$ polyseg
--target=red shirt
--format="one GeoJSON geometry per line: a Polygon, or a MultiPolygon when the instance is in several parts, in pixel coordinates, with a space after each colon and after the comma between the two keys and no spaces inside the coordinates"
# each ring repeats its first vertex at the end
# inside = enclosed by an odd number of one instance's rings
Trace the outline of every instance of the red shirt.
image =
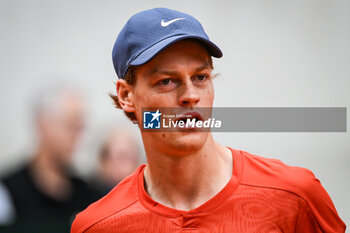
{"type": "Polygon", "coordinates": [[[315,232],[345,232],[345,225],[340,218],[329,196],[318,180],[311,171],[303,168],[288,166],[278,160],[264,158],[242,151],[231,149],[233,157],[233,174],[227,185],[215,196],[199,207],[189,211],[176,210],[155,202],[145,191],[143,173],[146,165],[142,165],[130,176],[125,179],[103,198],[89,206],[86,210],[77,215],[72,227],[71,233],[124,233],[128,232],[141,233],[198,232],[224,233],[257,232],[261,233],[268,232],[300,232],[304,233],[315,232]]]}

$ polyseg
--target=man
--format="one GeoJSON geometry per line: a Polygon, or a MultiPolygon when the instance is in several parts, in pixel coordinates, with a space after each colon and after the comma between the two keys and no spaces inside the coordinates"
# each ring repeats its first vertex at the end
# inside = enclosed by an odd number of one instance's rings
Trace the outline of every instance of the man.
{"type": "Polygon", "coordinates": [[[35,121],[38,133],[38,145],[30,161],[2,179],[5,198],[7,205],[7,214],[3,213],[3,218],[8,219],[0,228],[0,232],[69,232],[70,228],[70,224],[73,219],[75,214],[85,208],[91,203],[97,199],[97,193],[91,189],[81,180],[72,176],[70,170],[72,155],[81,136],[84,125],[84,102],[81,96],[72,89],[56,87],[57,88],[49,88],[37,99],[35,109],[35,121]]]}
{"type": "MultiPolygon", "coordinates": [[[[141,129],[148,165],[141,165],[134,174],[125,179],[106,196],[75,217],[71,233],[130,232],[309,232],[345,232],[345,225],[339,217],[331,200],[319,182],[310,171],[302,168],[288,166],[277,160],[263,158],[246,152],[224,147],[214,141],[211,132],[199,132],[191,128],[174,132],[157,131],[151,132],[141,129]]],[[[113,51],[113,62],[118,75],[116,104],[126,112],[127,116],[143,128],[142,117],[144,108],[172,108],[193,113],[198,120],[202,120],[195,108],[212,107],[214,95],[211,56],[222,57],[220,49],[210,41],[199,22],[191,16],[180,12],[163,8],[159,8],[141,12],[131,17],[118,36],[113,51]]]]}
{"type": "Polygon", "coordinates": [[[93,186],[100,192],[102,196],[106,195],[109,191],[123,179],[129,175],[136,170],[139,165],[140,159],[140,152],[138,144],[133,134],[129,130],[118,127],[112,127],[105,136],[100,149],[98,159],[98,167],[96,177],[93,178],[93,186]]]}

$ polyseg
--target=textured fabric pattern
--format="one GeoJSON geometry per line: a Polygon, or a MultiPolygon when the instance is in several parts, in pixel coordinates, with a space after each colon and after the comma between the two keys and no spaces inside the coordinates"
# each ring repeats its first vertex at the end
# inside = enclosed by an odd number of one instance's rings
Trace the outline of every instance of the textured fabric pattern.
{"type": "Polygon", "coordinates": [[[77,216],[72,228],[72,233],[124,233],[128,232],[141,233],[150,232],[154,233],[175,232],[229,233],[234,232],[264,233],[291,232],[295,233],[314,232],[345,232],[345,225],[339,217],[331,200],[319,182],[309,170],[288,166],[277,160],[267,159],[237,150],[232,150],[234,165],[231,180],[216,196],[197,208],[189,211],[183,211],[174,209],[161,205],[150,198],[144,189],[143,173],[145,165],[141,166],[133,175],[129,177],[104,198],[91,206],[86,210],[77,216]]]}
{"type": "Polygon", "coordinates": [[[214,232],[222,233],[231,232],[316,232],[322,232],[313,218],[309,209],[305,201],[299,197],[289,192],[274,189],[264,188],[259,188],[242,185],[236,191],[229,201],[213,212],[195,215],[186,215],[178,217],[172,217],[160,216],[145,209],[140,202],[137,202],[129,208],[107,218],[89,228],[86,232],[91,232],[118,233],[135,232],[139,233],[154,232],[214,232]],[[300,231],[296,231],[298,226],[300,226],[300,231]]]}

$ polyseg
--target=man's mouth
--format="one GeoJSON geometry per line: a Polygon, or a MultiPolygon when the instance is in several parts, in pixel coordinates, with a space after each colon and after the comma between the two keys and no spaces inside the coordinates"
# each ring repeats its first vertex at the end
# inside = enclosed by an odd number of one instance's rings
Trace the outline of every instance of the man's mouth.
{"type": "Polygon", "coordinates": [[[195,120],[195,122],[199,121],[203,121],[203,118],[200,113],[193,111],[192,112],[188,112],[181,114],[176,114],[179,115],[175,120],[177,121],[181,121],[186,122],[188,119],[192,121],[193,120],[195,120]]]}

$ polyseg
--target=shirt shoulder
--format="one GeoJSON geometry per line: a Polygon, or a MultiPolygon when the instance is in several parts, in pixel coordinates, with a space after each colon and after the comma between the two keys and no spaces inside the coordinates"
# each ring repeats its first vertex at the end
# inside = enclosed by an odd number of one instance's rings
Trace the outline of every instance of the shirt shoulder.
{"type": "Polygon", "coordinates": [[[287,165],[277,159],[266,158],[243,151],[241,151],[242,158],[243,164],[243,171],[241,183],[249,185],[264,186],[272,188],[283,189],[294,193],[303,197],[308,194],[310,190],[310,186],[319,186],[320,182],[314,175],[311,171],[305,168],[287,165]]]}
{"type": "Polygon", "coordinates": [[[95,224],[112,215],[117,213],[122,210],[128,207],[138,201],[138,175],[144,166],[145,165],[141,165],[135,172],[123,180],[113,189],[105,196],[97,201],[88,206],[85,210],[76,215],[75,219],[72,225],[71,233],[81,233],[83,232],[95,224]]]}
{"type": "Polygon", "coordinates": [[[7,186],[12,188],[12,186],[16,186],[19,184],[17,183],[22,183],[26,181],[28,179],[29,173],[28,168],[29,170],[28,164],[26,164],[18,167],[13,170],[8,174],[5,176],[1,178],[1,181],[7,186]]]}
{"type": "Polygon", "coordinates": [[[245,185],[283,190],[295,194],[304,200],[307,204],[311,212],[321,229],[322,229],[326,232],[345,232],[345,225],[340,218],[330,197],[319,181],[311,171],[305,168],[287,165],[279,160],[261,157],[241,150],[243,171],[240,183],[241,185],[245,185]]]}
{"type": "Polygon", "coordinates": [[[24,205],[21,204],[24,203],[29,200],[30,201],[33,196],[34,193],[35,195],[35,187],[29,173],[29,168],[28,164],[24,164],[11,171],[11,172],[1,179],[1,181],[8,191],[13,203],[17,210],[17,212],[21,212],[21,210],[17,209],[24,205]]]}

